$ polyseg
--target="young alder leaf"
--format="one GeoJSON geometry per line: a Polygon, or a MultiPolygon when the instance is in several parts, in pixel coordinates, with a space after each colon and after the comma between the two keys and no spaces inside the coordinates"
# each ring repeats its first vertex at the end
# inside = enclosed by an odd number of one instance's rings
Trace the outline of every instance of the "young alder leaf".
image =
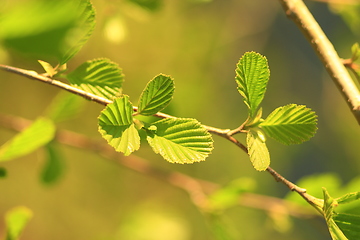
{"type": "Polygon", "coordinates": [[[349,193],[344,195],[344,196],[338,198],[335,200],[339,203],[337,204],[344,204],[352,202],[360,199],[360,192],[352,192],[354,193],[349,193]]]}
{"type": "Polygon", "coordinates": [[[337,203],[329,194],[325,188],[323,188],[324,200],[323,210],[323,214],[329,229],[330,234],[333,240],[348,240],[348,239],[344,234],[336,223],[333,218],[335,214],[334,211],[335,206],[336,208],[337,203]]]}
{"type": "Polygon", "coordinates": [[[359,215],[355,215],[342,213],[337,213],[339,214],[334,214],[334,218],[333,216],[334,221],[344,234],[349,240],[359,240],[360,238],[360,217],[359,215]]]}
{"type": "Polygon", "coordinates": [[[249,113],[250,117],[254,117],[259,106],[262,101],[263,100],[270,74],[267,59],[263,56],[257,53],[253,52],[246,52],[239,61],[237,65],[236,72],[236,81],[238,85],[238,89],[239,93],[243,96],[245,104],[249,107],[249,113]]]}
{"type": "Polygon", "coordinates": [[[60,65],[62,65],[69,61],[72,57],[78,53],[84,44],[85,44],[92,34],[95,27],[95,11],[90,0],[79,0],[79,7],[77,10],[78,14],[77,19],[75,26],[67,35],[66,42],[65,40],[62,47],[66,50],[65,54],[61,57],[60,61],[60,65]]]}
{"type": "Polygon", "coordinates": [[[102,58],[88,61],[84,63],[72,72],[67,75],[67,78],[70,83],[76,87],[85,91],[111,100],[115,98],[120,96],[124,76],[122,73],[122,71],[117,64],[107,59],[102,58]]]}
{"type": "Polygon", "coordinates": [[[37,149],[46,144],[52,140],[55,134],[55,127],[52,121],[48,119],[44,118],[38,118],[32,125],[22,132],[18,134],[13,138],[0,147],[0,161],[8,161],[13,159],[27,154],[37,149]]]}
{"type": "Polygon", "coordinates": [[[142,115],[148,115],[146,116],[152,115],[160,111],[166,107],[172,99],[174,91],[174,83],[173,79],[169,76],[160,74],[149,82],[143,91],[140,97],[138,108],[138,113],[142,115]]]}
{"type": "Polygon", "coordinates": [[[47,184],[53,184],[60,179],[60,178],[63,173],[64,169],[64,165],[60,154],[59,151],[53,143],[51,143],[47,145],[46,144],[45,148],[47,152],[46,161],[41,173],[40,178],[42,183],[47,184]]]}
{"type": "Polygon", "coordinates": [[[250,129],[248,133],[247,134],[247,142],[248,154],[254,168],[259,171],[263,171],[267,169],[267,168],[270,164],[270,156],[267,147],[265,143],[265,139],[263,133],[258,129],[250,129]]]}
{"type": "Polygon", "coordinates": [[[117,151],[124,153],[124,155],[129,155],[133,152],[139,149],[140,145],[140,137],[138,132],[133,121],[133,107],[127,95],[123,95],[122,97],[115,99],[113,103],[107,105],[105,109],[101,113],[99,117],[99,131],[103,138],[117,151]]]}
{"type": "Polygon", "coordinates": [[[170,118],[166,119],[163,119],[153,123],[151,130],[146,131],[148,132],[147,140],[155,153],[160,154],[163,158],[172,163],[180,163],[180,164],[204,161],[212,151],[213,147],[213,141],[209,132],[195,119],[183,118],[170,118]]]}
{"type": "Polygon", "coordinates": [[[22,206],[20,206],[12,209],[7,212],[5,216],[6,228],[6,240],[18,240],[20,237],[23,230],[28,222],[32,217],[33,214],[31,210],[26,207],[22,206]]]}
{"type": "Polygon", "coordinates": [[[55,68],[53,67],[52,66],[50,63],[40,60],[38,60],[38,61],[41,65],[49,77],[53,77],[57,72],[55,68]]]}
{"type": "Polygon", "coordinates": [[[277,108],[259,125],[264,131],[267,135],[282,143],[287,145],[294,144],[299,144],[310,139],[312,137],[313,137],[317,129],[317,115],[310,109],[302,105],[290,104],[285,106],[277,108]]]}
{"type": "Polygon", "coordinates": [[[84,105],[84,100],[76,95],[63,91],[61,91],[52,101],[47,109],[45,113],[46,116],[51,119],[55,122],[58,122],[70,119],[71,118],[78,114],[84,105]]]}

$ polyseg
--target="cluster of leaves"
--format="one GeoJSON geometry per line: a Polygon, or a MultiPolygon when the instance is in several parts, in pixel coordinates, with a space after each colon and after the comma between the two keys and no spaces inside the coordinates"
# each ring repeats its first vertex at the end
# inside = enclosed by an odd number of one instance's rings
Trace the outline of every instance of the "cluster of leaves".
{"type": "MultiPolygon", "coordinates": [[[[98,118],[99,133],[116,150],[127,156],[140,148],[141,138],[146,139],[153,151],[172,163],[192,163],[206,160],[213,148],[213,141],[210,133],[196,119],[186,118],[165,117],[159,112],[164,110],[173,98],[174,88],[174,81],[169,75],[159,74],[149,81],[139,98],[137,107],[132,104],[130,97],[122,93],[123,73],[117,64],[107,59],[96,59],[85,62],[70,73],[66,73],[66,63],[82,48],[95,28],[95,12],[89,0],[68,1],[64,0],[52,2],[44,0],[38,2],[39,6],[31,14],[35,16],[35,24],[29,25],[23,15],[28,13],[26,4],[10,15],[4,14],[0,21],[0,35],[4,45],[27,53],[31,44],[31,53],[39,55],[45,54],[57,57],[58,64],[55,68],[47,61],[39,61],[49,77],[62,76],[73,86],[111,102],[107,105],[98,118]],[[44,36],[57,36],[50,39],[51,50],[42,48],[44,39],[50,40],[44,36]],[[155,122],[143,120],[152,115],[164,118],[155,122]],[[44,28],[44,21],[49,21],[48,28],[44,28]],[[57,31],[55,35],[51,31],[57,31]]],[[[255,52],[248,52],[243,55],[236,67],[236,81],[240,92],[248,109],[248,117],[238,130],[247,134],[246,143],[251,162],[256,170],[263,171],[270,166],[270,155],[266,145],[266,136],[270,137],[286,145],[299,144],[310,139],[316,132],[317,117],[314,112],[302,105],[291,104],[277,108],[263,120],[261,104],[265,94],[270,75],[269,66],[265,57],[255,52]]],[[[63,164],[55,144],[52,141],[56,134],[56,123],[70,118],[76,113],[81,105],[76,96],[60,94],[54,101],[44,115],[33,122],[31,126],[0,147],[0,161],[8,161],[29,153],[41,147],[46,148],[47,158],[41,177],[44,183],[54,183],[62,173],[63,164]]],[[[324,188],[324,199],[316,202],[315,208],[324,215],[333,239],[358,239],[360,217],[336,212],[334,207],[360,199],[359,192],[347,194],[334,200],[324,188]]],[[[247,188],[237,182],[213,194],[210,198],[213,209],[222,209],[232,206],[238,197],[247,188]]],[[[31,211],[23,207],[10,211],[6,218],[8,233],[7,239],[18,239],[22,229],[31,217],[31,211]]],[[[148,8],[158,8],[160,1],[150,1],[148,8]]],[[[358,46],[353,48],[354,58],[358,58],[359,54],[358,46]]],[[[0,177],[6,176],[6,170],[0,167],[0,177]]],[[[141,5],[143,1],[131,0],[141,5]]]]}
{"type": "Polygon", "coordinates": [[[266,144],[266,135],[286,145],[295,144],[299,144],[310,139],[315,134],[317,127],[317,117],[314,112],[302,105],[291,104],[275,109],[266,119],[262,119],[262,109],[260,106],[265,94],[270,75],[267,59],[263,56],[254,52],[250,52],[244,54],[237,64],[236,73],[236,81],[238,85],[238,91],[243,96],[245,104],[248,108],[248,117],[241,127],[241,130],[247,132],[247,142],[248,152],[252,163],[255,169],[261,171],[266,170],[270,163],[270,156],[266,144]]]}
{"type": "Polygon", "coordinates": [[[172,78],[166,75],[160,74],[150,81],[145,88],[140,97],[138,107],[136,113],[134,113],[134,107],[126,94],[118,98],[114,98],[113,103],[107,105],[101,113],[99,117],[99,131],[109,144],[114,147],[116,151],[123,152],[126,156],[139,149],[140,145],[140,139],[139,130],[144,133],[148,142],[154,151],[170,162],[175,163],[191,163],[205,160],[213,148],[213,143],[211,135],[205,129],[197,120],[188,118],[168,118],[157,121],[153,123],[145,123],[136,118],[136,116],[150,116],[157,113],[166,107],[171,100],[174,92],[174,83],[172,78]]]}

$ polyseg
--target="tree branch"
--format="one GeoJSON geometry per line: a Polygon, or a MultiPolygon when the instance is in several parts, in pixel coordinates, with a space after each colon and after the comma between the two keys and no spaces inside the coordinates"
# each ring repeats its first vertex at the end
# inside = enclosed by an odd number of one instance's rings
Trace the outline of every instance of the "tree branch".
{"type": "MultiPolygon", "coordinates": [[[[81,90],[56,80],[49,78],[34,71],[25,70],[0,64],[0,69],[2,69],[14,73],[36,80],[50,84],[65,90],[83,97],[89,100],[105,105],[106,105],[112,102],[107,99],[99,97],[90,93],[81,90]]],[[[306,190],[299,187],[285,178],[275,171],[270,167],[265,170],[268,172],[276,179],[274,180],[281,182],[291,190],[296,192],[312,205],[314,206],[318,206],[318,202],[317,199],[306,193],[306,190]]],[[[245,146],[232,136],[238,132],[227,129],[220,129],[204,125],[203,125],[209,132],[220,136],[228,140],[237,146],[246,153],[248,153],[247,147],[245,146]]],[[[153,115],[160,118],[174,118],[174,116],[169,115],[162,113],[158,113],[153,115]]],[[[153,169],[148,165],[144,168],[148,168],[153,169]]],[[[134,111],[137,111],[137,107],[134,107],[134,111]]],[[[115,153],[114,152],[111,148],[111,153],[115,153]]],[[[198,203],[197,199],[194,203],[198,203]]],[[[125,157],[120,159],[126,159],[125,157]]],[[[173,180],[178,178],[175,177],[173,180]]]]}
{"type": "Polygon", "coordinates": [[[355,118],[360,125],[360,92],[350,75],[343,64],[332,44],[327,37],[302,0],[280,0],[285,12],[289,18],[293,20],[313,47],[326,69],[342,94],[355,118]]]}

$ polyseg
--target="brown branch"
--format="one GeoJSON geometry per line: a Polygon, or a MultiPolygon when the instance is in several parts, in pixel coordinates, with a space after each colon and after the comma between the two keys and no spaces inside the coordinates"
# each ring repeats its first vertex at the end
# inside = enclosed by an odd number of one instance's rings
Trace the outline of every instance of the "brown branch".
{"type": "MultiPolygon", "coordinates": [[[[90,93],[85,92],[81,90],[70,86],[64,83],[52,79],[39,74],[34,71],[30,71],[4,65],[0,65],[0,69],[8,71],[25,76],[26,77],[44,82],[58,87],[88,99],[104,105],[111,103],[111,101],[107,99],[99,97],[90,93]]],[[[281,182],[291,190],[296,192],[312,205],[317,206],[318,201],[313,197],[305,192],[305,190],[299,187],[293,183],[289,181],[282,176],[271,168],[269,166],[266,170],[276,179],[274,180],[281,182]]],[[[228,140],[237,146],[241,149],[246,153],[248,153],[247,147],[245,146],[232,136],[238,132],[237,130],[233,131],[226,129],[220,129],[204,125],[203,125],[208,131],[212,133],[220,136],[228,140]]],[[[153,116],[161,118],[174,118],[174,116],[169,115],[162,113],[158,113],[153,116]]],[[[178,179],[176,177],[172,179],[176,182],[180,182],[174,180],[178,179]]],[[[134,107],[134,111],[138,111],[136,107],[134,107]]],[[[145,167],[152,169],[149,165],[145,167]]],[[[197,203],[199,201],[194,201],[197,203]]],[[[111,151],[112,153],[115,151],[111,151]]]]}
{"type": "Polygon", "coordinates": [[[9,66],[1,64],[0,65],[0,69],[20,75],[21,75],[30,79],[37,80],[51,85],[67,91],[74,94],[78,95],[88,100],[96,102],[103,105],[107,105],[107,104],[111,103],[111,101],[107,99],[98,96],[84,91],[80,89],[76,88],[62,82],[55,80],[44,75],[43,75],[31,70],[26,70],[9,66]]]}
{"type": "Polygon", "coordinates": [[[342,63],[342,62],[332,44],[327,37],[302,0],[280,0],[281,3],[288,17],[294,21],[307,39],[311,44],[317,54],[331,77],[342,94],[355,118],[360,125],[360,92],[350,75],[342,63]]]}
{"type": "MultiPolygon", "coordinates": [[[[183,190],[188,193],[192,202],[201,210],[205,211],[209,210],[208,200],[208,196],[221,188],[215,183],[199,179],[174,171],[167,171],[153,166],[144,159],[133,155],[125,157],[117,153],[107,144],[93,140],[81,134],[65,130],[58,130],[54,139],[64,145],[95,152],[105,158],[136,172],[169,184],[175,187],[183,190]]],[[[241,206],[249,207],[266,211],[272,213],[287,214],[299,218],[312,218],[317,216],[314,212],[305,207],[289,201],[278,198],[251,193],[242,193],[239,198],[238,204],[241,206]]],[[[17,131],[22,131],[31,125],[32,121],[22,118],[0,113],[0,126],[9,129],[17,131]]]]}

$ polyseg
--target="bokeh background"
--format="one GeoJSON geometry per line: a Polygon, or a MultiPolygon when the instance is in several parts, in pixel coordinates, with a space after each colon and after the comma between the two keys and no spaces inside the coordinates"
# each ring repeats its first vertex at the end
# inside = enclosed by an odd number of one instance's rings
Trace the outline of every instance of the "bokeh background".
{"type": "MultiPolygon", "coordinates": [[[[195,118],[204,124],[221,128],[237,128],[246,118],[246,108],[236,88],[235,78],[235,65],[245,51],[255,51],[265,55],[269,61],[271,76],[263,104],[264,117],[277,107],[291,103],[304,104],[316,111],[319,117],[318,131],[314,138],[302,145],[284,146],[270,139],[268,143],[272,161],[271,166],[291,181],[296,182],[304,177],[316,174],[329,174],[344,186],[360,173],[359,142],[359,127],[337,89],[309,44],[292,21],[287,19],[278,1],[256,0],[174,0],[170,1],[110,0],[93,0],[97,24],[93,35],[82,49],[68,64],[69,70],[73,70],[86,60],[105,57],[119,64],[125,75],[123,90],[135,104],[147,82],[159,73],[169,74],[175,79],[176,89],[174,98],[166,111],[174,116],[195,118]]],[[[7,177],[0,179],[0,217],[13,207],[23,205],[31,209],[34,215],[23,233],[22,239],[82,240],[189,240],[228,239],[215,237],[213,224],[192,203],[186,193],[168,184],[140,174],[105,159],[91,151],[81,150],[57,144],[64,166],[64,173],[56,183],[49,185],[43,184],[39,177],[44,165],[44,151],[39,150],[29,155],[0,165],[8,170],[7,177]]],[[[254,171],[245,153],[223,139],[214,135],[215,147],[212,155],[204,162],[188,165],[170,164],[157,155],[144,143],[136,155],[145,159],[153,165],[171,171],[176,171],[223,185],[240,178],[250,182],[254,193],[282,198],[288,195],[288,189],[278,183],[267,173],[254,171]]],[[[223,225],[234,239],[258,240],[263,239],[325,239],[330,239],[324,222],[319,219],[290,218],[283,223],[276,222],[263,210],[245,207],[240,204],[221,213],[223,225]]],[[[6,72],[0,72],[0,112],[33,120],[44,113],[52,100],[61,90],[54,87],[6,72]]],[[[324,2],[308,1],[306,3],[342,57],[350,58],[352,44],[359,40],[360,27],[356,14],[360,15],[360,7],[353,3],[338,6],[324,2]]],[[[80,114],[68,121],[60,123],[57,127],[78,132],[101,141],[101,137],[97,130],[97,117],[103,106],[84,100],[84,106],[80,114]]],[[[0,63],[42,72],[36,56],[17,51],[9,46],[6,39],[0,39],[0,63]]],[[[0,0],[0,16],[23,4],[34,3],[41,0],[0,0]]],[[[0,144],[4,143],[15,135],[14,131],[0,127],[0,144]]],[[[5,224],[2,216],[0,222],[0,237],[5,235],[5,224]]],[[[322,181],[316,185],[332,188],[333,181],[322,181]]],[[[44,49],[46,46],[46,30],[44,36],[44,49]]],[[[57,61],[45,59],[55,65],[57,61]]]]}

